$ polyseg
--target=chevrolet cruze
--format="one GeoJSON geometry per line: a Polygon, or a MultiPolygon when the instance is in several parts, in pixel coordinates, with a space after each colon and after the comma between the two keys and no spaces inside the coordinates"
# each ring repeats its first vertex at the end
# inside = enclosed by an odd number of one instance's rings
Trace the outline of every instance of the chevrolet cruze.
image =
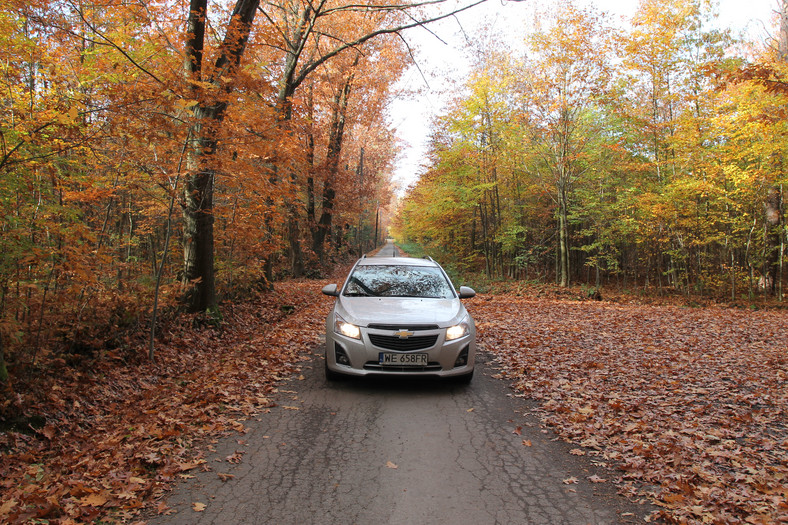
{"type": "Polygon", "coordinates": [[[468,382],[472,379],[476,352],[476,334],[474,322],[459,299],[474,297],[474,290],[464,286],[457,292],[442,267],[430,258],[364,257],[355,264],[341,289],[334,283],[323,288],[324,294],[337,298],[327,319],[325,364],[327,380],[351,376],[383,375],[394,376],[434,376],[468,382]]]}

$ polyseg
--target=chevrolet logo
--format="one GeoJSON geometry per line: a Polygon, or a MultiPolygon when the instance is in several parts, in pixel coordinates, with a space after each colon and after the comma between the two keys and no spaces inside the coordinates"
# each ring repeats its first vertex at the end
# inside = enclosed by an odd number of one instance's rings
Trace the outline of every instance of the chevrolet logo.
{"type": "Polygon", "coordinates": [[[414,335],[414,332],[409,331],[405,330],[401,330],[395,333],[392,335],[397,336],[401,339],[406,339],[414,335]]]}

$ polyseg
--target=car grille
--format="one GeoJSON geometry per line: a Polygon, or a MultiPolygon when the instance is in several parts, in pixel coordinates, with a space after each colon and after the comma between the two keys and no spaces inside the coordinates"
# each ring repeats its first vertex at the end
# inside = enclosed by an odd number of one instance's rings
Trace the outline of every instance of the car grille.
{"type": "Polygon", "coordinates": [[[394,331],[403,330],[419,331],[424,330],[434,330],[439,329],[438,325],[429,324],[419,325],[388,324],[371,324],[367,327],[371,329],[390,330],[394,331]]]}
{"type": "Polygon", "coordinates": [[[407,338],[401,338],[397,336],[389,336],[377,334],[369,334],[370,340],[374,346],[385,349],[405,352],[425,349],[434,346],[439,335],[414,336],[407,338]]]}

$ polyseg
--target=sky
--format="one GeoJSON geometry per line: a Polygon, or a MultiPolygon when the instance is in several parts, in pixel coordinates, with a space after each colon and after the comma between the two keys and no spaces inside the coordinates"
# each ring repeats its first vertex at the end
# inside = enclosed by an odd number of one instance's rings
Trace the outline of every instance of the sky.
{"type": "MultiPolygon", "coordinates": [[[[468,62],[465,56],[463,30],[465,35],[472,34],[481,21],[486,21],[515,41],[521,41],[523,33],[520,28],[525,27],[532,5],[544,5],[544,0],[528,0],[516,2],[504,0],[488,0],[484,4],[475,7],[457,17],[429,26],[432,33],[420,28],[411,29],[404,35],[410,45],[422,50],[417,55],[418,68],[411,67],[400,82],[400,86],[419,92],[398,99],[391,105],[390,118],[403,145],[403,151],[395,172],[395,182],[402,190],[417,180],[423,166],[431,117],[442,112],[445,101],[452,92],[452,86],[446,84],[446,78],[462,81],[468,70],[468,62]]],[[[719,26],[730,28],[736,33],[744,32],[752,39],[765,39],[770,29],[772,15],[777,5],[777,0],[719,0],[719,26]]],[[[609,12],[614,16],[632,16],[639,0],[587,0],[598,9],[609,12]]]]}

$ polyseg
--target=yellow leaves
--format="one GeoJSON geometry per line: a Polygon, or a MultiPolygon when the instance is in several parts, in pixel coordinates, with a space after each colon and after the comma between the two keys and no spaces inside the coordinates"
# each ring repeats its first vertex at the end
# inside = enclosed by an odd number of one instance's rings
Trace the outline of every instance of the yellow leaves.
{"type": "Polygon", "coordinates": [[[391,461],[387,461],[386,463],[386,467],[390,469],[397,469],[398,467],[399,466],[391,461]]]}
{"type": "Polygon", "coordinates": [[[197,105],[200,101],[191,99],[177,99],[174,104],[175,108],[180,111],[184,111],[192,108],[197,105]]]}
{"type": "Polygon", "coordinates": [[[73,125],[78,123],[79,114],[79,110],[76,106],[72,106],[64,112],[58,111],[53,112],[52,119],[55,122],[62,125],[73,125]]]}
{"type": "Polygon", "coordinates": [[[196,512],[202,512],[206,509],[206,504],[199,502],[193,502],[192,506],[192,510],[196,512]]]}

